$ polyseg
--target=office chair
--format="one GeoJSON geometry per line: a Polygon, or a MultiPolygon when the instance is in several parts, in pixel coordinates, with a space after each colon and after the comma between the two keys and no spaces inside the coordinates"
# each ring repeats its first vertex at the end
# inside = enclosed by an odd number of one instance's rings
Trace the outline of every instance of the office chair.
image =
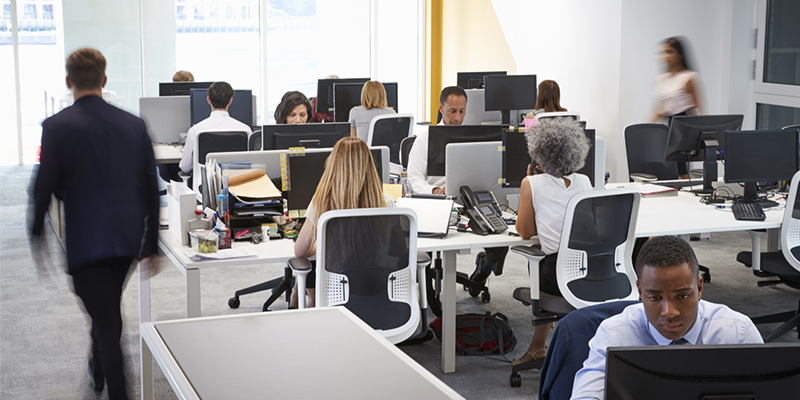
{"type": "Polygon", "coordinates": [[[639,301],[612,301],[579,309],[570,313],[560,320],[553,332],[547,354],[541,369],[538,398],[543,400],[558,399],[567,399],[571,397],[575,375],[582,367],[589,354],[588,342],[593,338],[600,324],[606,319],[620,313],[627,307],[639,301]]]}
{"type": "MultiPolygon", "coordinates": [[[[532,314],[538,318],[533,321],[534,326],[555,322],[572,311],[592,305],[621,300],[637,300],[638,296],[635,283],[636,278],[631,260],[640,198],[638,188],[622,188],[599,191],[592,191],[576,194],[568,203],[562,230],[556,269],[558,285],[563,297],[553,295],[539,291],[539,268],[530,268],[530,288],[516,288],[512,296],[526,305],[532,305],[532,314]]],[[[527,258],[530,265],[537,265],[546,255],[540,249],[530,246],[513,246],[510,250],[527,258]]],[[[522,385],[519,371],[542,367],[543,359],[538,359],[512,366],[510,381],[512,388],[522,385]]]]}
{"type": "MultiPolygon", "coordinates": [[[[741,252],[737,255],[736,260],[752,268],[755,276],[772,279],[757,282],[758,287],[785,284],[792,288],[800,290],[800,198],[797,193],[800,189],[800,171],[794,175],[791,184],[791,191],[788,198],[781,227],[780,237],[781,251],[759,253],[760,245],[760,237],[765,232],[761,231],[750,231],[753,242],[753,252],[741,252]],[[754,252],[757,256],[753,257],[754,252]]],[[[755,324],[784,322],[779,327],[765,337],[764,342],[771,342],[794,328],[800,328],[800,303],[797,310],[751,318],[755,324]]]]}
{"type": "Polygon", "coordinates": [[[262,133],[260,130],[254,132],[249,136],[248,141],[248,151],[258,151],[263,150],[262,133]]]}
{"type": "Polygon", "coordinates": [[[200,175],[201,171],[200,165],[206,164],[206,154],[213,152],[242,151],[247,151],[248,147],[248,137],[249,133],[244,131],[206,131],[198,133],[196,140],[194,152],[193,183],[193,189],[199,193],[198,189],[201,181],[200,175]]]}
{"type": "Polygon", "coordinates": [[[414,118],[412,114],[386,114],[374,117],[370,123],[367,144],[370,146],[387,146],[390,150],[390,163],[399,167],[401,163],[400,159],[401,145],[402,140],[412,135],[412,131],[414,124],[414,118]]]}
{"type": "MultiPolygon", "coordinates": [[[[417,228],[416,215],[413,210],[402,208],[371,208],[328,211],[320,216],[317,226],[316,307],[344,306],[393,343],[403,342],[419,330],[422,312],[418,288],[418,257],[416,249],[417,228]]],[[[308,259],[290,259],[288,264],[298,275],[298,287],[304,284],[304,274],[311,269],[308,259]]],[[[304,300],[301,295],[300,308],[304,308],[304,300]]]]}
{"type": "Polygon", "coordinates": [[[793,125],[788,125],[781,128],[783,130],[796,129],[800,129],[800,124],[791,124],[793,125]]]}
{"type": "Polygon", "coordinates": [[[557,117],[570,118],[576,121],[580,121],[580,113],[574,112],[565,112],[567,111],[562,112],[548,112],[537,114],[535,119],[540,120],[544,118],[555,118],[557,117]]]}
{"type": "Polygon", "coordinates": [[[664,161],[667,144],[669,129],[667,125],[650,123],[628,125],[624,130],[627,164],[631,182],[635,181],[633,177],[665,180],[678,179],[678,170],[677,163],[664,161]]]}
{"type": "Polygon", "coordinates": [[[413,146],[414,141],[416,140],[416,136],[410,136],[405,138],[401,141],[400,152],[400,162],[404,170],[406,170],[408,166],[410,152],[413,146]]]}

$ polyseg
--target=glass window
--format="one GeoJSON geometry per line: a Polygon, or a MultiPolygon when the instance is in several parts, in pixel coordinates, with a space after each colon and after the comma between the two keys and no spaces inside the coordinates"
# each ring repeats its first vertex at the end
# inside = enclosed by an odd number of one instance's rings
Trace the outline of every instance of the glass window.
{"type": "Polygon", "coordinates": [[[800,24],[797,24],[796,16],[800,14],[800,2],[793,0],[769,0],[767,4],[763,77],[763,82],[793,85],[800,85],[800,24]]]}
{"type": "Polygon", "coordinates": [[[29,20],[36,20],[37,18],[36,4],[25,4],[24,7],[24,19],[29,20]]]}
{"type": "Polygon", "coordinates": [[[756,112],[756,129],[778,129],[790,125],[800,124],[800,108],[769,104],[757,103],[756,112]]]}
{"type": "Polygon", "coordinates": [[[52,20],[54,19],[53,12],[53,5],[51,4],[45,4],[43,5],[42,6],[42,19],[47,20],[52,20]]]}

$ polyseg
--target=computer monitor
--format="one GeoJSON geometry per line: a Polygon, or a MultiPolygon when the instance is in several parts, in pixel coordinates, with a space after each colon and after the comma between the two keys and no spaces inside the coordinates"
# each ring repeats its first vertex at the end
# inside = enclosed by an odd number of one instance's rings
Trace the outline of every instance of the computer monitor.
{"type": "Polygon", "coordinates": [[[758,193],[758,183],[764,183],[777,181],[790,180],[798,170],[800,163],[800,130],[796,129],[783,130],[725,131],[725,183],[744,183],[744,197],[749,200],[756,200],[758,193]]]}
{"type": "Polygon", "coordinates": [[[190,107],[189,96],[167,96],[163,97],[141,97],[139,100],[139,116],[146,122],[148,133],[153,143],[177,143],[182,141],[181,134],[187,133],[190,127],[190,107]]]}
{"type": "Polygon", "coordinates": [[[537,92],[537,84],[536,75],[489,75],[485,77],[485,107],[486,111],[495,110],[505,111],[512,110],[532,109],[536,106],[537,92]]]}
{"type": "Polygon", "coordinates": [[[637,399],[660,400],[672,399],[779,400],[796,398],[800,384],[800,343],[774,343],[768,344],[715,345],[612,347],[607,350],[605,393],[606,400],[637,399]]]}
{"type": "Polygon", "coordinates": [[[450,143],[484,142],[491,141],[500,141],[502,136],[503,125],[464,125],[456,126],[437,125],[429,127],[428,134],[428,158],[427,175],[432,176],[445,176],[445,156],[446,145],[450,143]]]}
{"type": "Polygon", "coordinates": [[[293,124],[263,125],[262,130],[263,150],[284,149],[295,147],[299,147],[314,148],[314,147],[325,148],[333,147],[337,141],[350,135],[350,127],[348,123],[311,123],[307,124],[293,124]]]}
{"type": "Polygon", "coordinates": [[[743,121],[743,115],[699,115],[695,116],[676,116],[672,117],[669,128],[665,161],[672,162],[704,161],[703,172],[703,189],[695,192],[713,194],[712,182],[716,181],[718,174],[716,161],[718,157],[724,156],[721,150],[725,148],[724,131],[735,131],[740,129],[743,121]]]}
{"type": "MultiPolygon", "coordinates": [[[[303,211],[302,216],[309,205],[324,171],[326,161],[331,151],[321,152],[306,153],[301,156],[288,156],[288,172],[286,175],[289,181],[284,183],[284,187],[288,187],[287,194],[287,210],[292,211],[303,211]]],[[[370,148],[378,175],[382,177],[382,163],[381,150],[378,148],[370,148]]]]}
{"type": "Polygon", "coordinates": [[[467,89],[484,89],[484,77],[488,75],[505,75],[508,73],[505,71],[486,71],[482,72],[457,72],[457,86],[459,86],[466,90],[467,89]]]}
{"type": "Polygon", "coordinates": [[[317,100],[316,104],[317,110],[313,110],[317,113],[329,113],[334,111],[334,96],[333,85],[336,83],[358,83],[363,84],[370,80],[370,78],[345,78],[343,79],[319,79],[317,86],[317,100]]]}
{"type": "Polygon", "coordinates": [[[190,95],[190,89],[206,89],[215,82],[159,82],[159,96],[186,96],[190,95]]]}
{"type": "MultiPolygon", "coordinates": [[[[536,165],[532,161],[528,149],[527,141],[523,132],[503,130],[502,135],[502,145],[504,149],[502,156],[502,178],[504,187],[520,187],[521,181],[525,178],[527,169],[529,165],[536,165]]],[[[584,129],[584,133],[590,139],[590,148],[584,166],[579,170],[575,172],[585,175],[589,178],[593,187],[595,186],[596,152],[596,134],[594,129],[584,129]]]]}
{"type": "Polygon", "coordinates": [[[463,120],[463,125],[477,125],[485,123],[496,124],[500,124],[502,121],[502,115],[500,111],[486,111],[485,106],[484,89],[469,89],[464,91],[467,95],[467,100],[466,113],[463,120]]]}
{"type": "MultiPolygon", "coordinates": [[[[334,118],[335,122],[348,122],[350,110],[354,107],[361,105],[361,94],[364,84],[362,83],[334,83],[334,118]]],[[[387,96],[387,103],[388,107],[393,109],[397,112],[398,95],[397,91],[398,87],[396,82],[383,83],[387,96]]]]}
{"type": "MultiPolygon", "coordinates": [[[[251,90],[235,90],[234,96],[228,110],[230,116],[250,127],[255,126],[255,122],[253,108],[253,96],[251,90]]],[[[191,124],[194,125],[209,117],[212,109],[207,100],[208,94],[208,89],[190,89],[190,112],[191,124]]]]}

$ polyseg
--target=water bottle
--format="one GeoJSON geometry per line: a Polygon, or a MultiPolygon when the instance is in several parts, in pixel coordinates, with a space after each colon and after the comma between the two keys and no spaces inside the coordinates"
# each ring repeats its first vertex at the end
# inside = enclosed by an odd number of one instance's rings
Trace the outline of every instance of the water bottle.
{"type": "Polygon", "coordinates": [[[404,171],[402,172],[401,173],[400,184],[402,189],[402,193],[403,197],[411,196],[412,192],[411,186],[408,180],[407,174],[408,173],[404,171]]]}

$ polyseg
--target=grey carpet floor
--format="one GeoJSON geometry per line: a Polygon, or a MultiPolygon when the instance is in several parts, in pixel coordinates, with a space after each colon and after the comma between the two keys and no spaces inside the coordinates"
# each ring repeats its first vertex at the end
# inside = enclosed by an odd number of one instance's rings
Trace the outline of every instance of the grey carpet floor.
{"type": "MultiPolygon", "coordinates": [[[[36,249],[34,258],[26,236],[27,189],[34,168],[30,166],[0,167],[0,210],[4,223],[0,233],[0,399],[98,399],[90,388],[87,369],[88,341],[88,321],[77,298],[72,294],[63,251],[48,226],[46,246],[36,249]]],[[[692,243],[701,263],[711,268],[713,281],[705,286],[704,299],[725,304],[750,316],[792,309],[797,306],[799,292],[784,286],[758,288],[753,274],[735,261],[735,254],[750,247],[749,235],[744,232],[714,234],[710,239],[692,243]]],[[[536,399],[539,371],[522,371],[522,388],[511,388],[508,383],[510,364],[499,356],[477,357],[457,356],[455,374],[440,373],[440,343],[435,339],[423,344],[401,347],[406,353],[466,398],[473,399],[536,399]]],[[[532,334],[530,309],[511,299],[513,288],[527,284],[527,268],[523,257],[509,253],[503,276],[490,278],[491,303],[483,303],[460,290],[457,295],[457,312],[501,312],[508,316],[519,343],[509,359],[516,358],[524,352],[532,334]]],[[[259,312],[266,294],[255,294],[242,297],[240,309],[230,309],[226,302],[236,290],[282,274],[283,264],[271,264],[202,271],[202,316],[259,312]]],[[[140,397],[138,317],[138,283],[135,270],[124,291],[122,307],[125,327],[121,341],[126,357],[126,372],[132,398],[140,397]]],[[[179,319],[185,315],[183,275],[163,257],[162,272],[151,280],[153,320],[179,319]]],[[[156,366],[156,399],[176,398],[160,370],[156,366]]],[[[469,273],[474,266],[475,253],[458,256],[458,270],[469,273]]],[[[311,362],[322,354],[304,354],[302,348],[298,348],[298,357],[307,358],[311,362]]],[[[779,341],[798,341],[796,331],[783,336],[779,341]]],[[[280,299],[272,309],[285,309],[287,304],[280,299]]],[[[764,335],[775,325],[758,326],[764,335]]],[[[266,392],[262,398],[271,398],[266,392]]],[[[356,385],[359,377],[353,376],[356,385]]]]}

